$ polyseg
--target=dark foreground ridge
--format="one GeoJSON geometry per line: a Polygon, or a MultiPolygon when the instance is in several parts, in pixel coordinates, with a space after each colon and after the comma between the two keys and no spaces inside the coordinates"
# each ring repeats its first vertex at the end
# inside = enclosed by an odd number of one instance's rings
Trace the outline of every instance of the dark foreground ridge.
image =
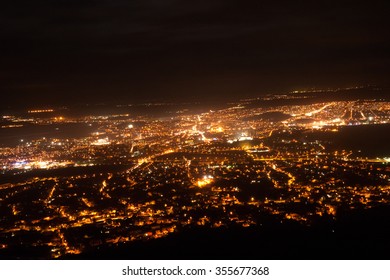
{"type": "Polygon", "coordinates": [[[360,210],[340,214],[338,222],[330,222],[318,221],[317,225],[309,227],[300,225],[296,223],[274,223],[273,226],[244,228],[238,227],[220,229],[194,228],[173,234],[165,238],[148,241],[141,241],[126,245],[120,245],[113,247],[101,247],[97,249],[80,255],[66,256],[65,259],[115,259],[205,259],[387,259],[390,248],[390,242],[388,238],[390,230],[387,226],[390,221],[390,207],[379,207],[378,208],[360,211],[360,210]]]}
{"type": "MultiPolygon", "coordinates": [[[[61,259],[90,260],[111,260],[160,259],[164,260],[185,259],[304,259],[370,259],[388,259],[388,253],[390,249],[390,242],[388,238],[390,231],[388,225],[390,221],[390,207],[378,207],[374,209],[340,212],[336,221],[325,218],[317,221],[310,227],[293,222],[281,223],[271,218],[261,226],[245,228],[234,226],[227,228],[212,229],[204,227],[198,227],[188,228],[163,238],[116,245],[102,245],[78,255],[65,255],[61,259]]],[[[10,250],[3,250],[0,259],[50,259],[50,249],[46,247],[34,247],[21,245],[10,250]]]]}

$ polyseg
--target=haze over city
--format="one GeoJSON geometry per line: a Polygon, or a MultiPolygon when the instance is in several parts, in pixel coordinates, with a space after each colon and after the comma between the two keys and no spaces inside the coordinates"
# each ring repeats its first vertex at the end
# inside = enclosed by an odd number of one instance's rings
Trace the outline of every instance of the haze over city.
{"type": "Polygon", "coordinates": [[[103,0],[63,1],[28,1],[19,0],[6,2],[1,9],[0,86],[2,97],[1,107],[51,104],[115,102],[119,104],[144,101],[199,101],[205,99],[216,101],[220,98],[253,97],[267,93],[276,93],[315,87],[332,88],[372,84],[388,87],[389,65],[389,31],[387,27],[388,1],[239,1],[179,1],[175,0],[159,1],[113,1],[103,0]]]}

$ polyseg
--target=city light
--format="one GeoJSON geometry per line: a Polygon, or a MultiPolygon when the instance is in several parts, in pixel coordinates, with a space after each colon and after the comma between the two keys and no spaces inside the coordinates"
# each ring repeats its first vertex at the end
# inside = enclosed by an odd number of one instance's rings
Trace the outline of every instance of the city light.
{"type": "Polygon", "coordinates": [[[197,182],[197,186],[199,187],[203,187],[208,185],[212,183],[213,181],[213,177],[210,175],[206,175],[204,176],[203,177],[203,178],[198,180],[197,182]]]}
{"type": "Polygon", "coordinates": [[[59,258],[84,252],[104,245],[117,245],[165,237],[192,226],[223,229],[237,226],[241,228],[262,227],[262,219],[272,219],[278,224],[293,223],[306,228],[319,219],[334,221],[342,210],[369,209],[390,204],[390,192],[389,155],[383,147],[381,154],[370,155],[366,150],[368,145],[357,148],[355,143],[376,133],[368,134],[364,131],[378,131],[376,148],[381,148],[386,138],[386,127],[390,122],[390,102],[376,100],[323,102],[319,103],[275,106],[271,108],[257,107],[250,102],[287,100],[287,94],[245,101],[247,106],[228,104],[225,108],[191,114],[188,110],[182,110],[173,117],[159,118],[141,115],[97,115],[78,117],[44,117],[37,115],[29,119],[16,115],[5,115],[2,130],[37,128],[48,128],[47,134],[27,134],[16,137],[10,145],[0,147],[0,167],[6,181],[0,183],[0,202],[7,208],[2,217],[5,222],[0,233],[8,240],[0,249],[14,246],[25,232],[34,232],[36,240],[31,241],[31,246],[47,246],[51,258],[59,258]],[[86,130],[83,135],[60,135],[65,126],[86,130]],[[350,129],[357,129],[361,136],[344,140],[350,129]]]}

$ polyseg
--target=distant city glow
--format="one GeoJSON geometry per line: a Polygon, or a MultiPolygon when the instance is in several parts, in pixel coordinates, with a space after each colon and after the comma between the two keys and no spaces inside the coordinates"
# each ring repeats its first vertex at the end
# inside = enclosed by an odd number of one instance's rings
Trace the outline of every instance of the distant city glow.
{"type": "Polygon", "coordinates": [[[36,113],[47,113],[54,112],[54,110],[52,109],[38,109],[36,110],[30,110],[27,112],[32,114],[36,113]]]}

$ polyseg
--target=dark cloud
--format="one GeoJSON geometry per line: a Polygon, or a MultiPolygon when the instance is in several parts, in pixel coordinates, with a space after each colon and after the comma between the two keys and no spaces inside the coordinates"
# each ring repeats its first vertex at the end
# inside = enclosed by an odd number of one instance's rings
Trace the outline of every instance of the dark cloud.
{"type": "Polygon", "coordinates": [[[160,98],[184,98],[189,95],[195,98],[235,95],[257,95],[263,92],[310,86],[335,86],[354,83],[386,83],[389,72],[390,33],[387,27],[389,6],[388,1],[285,1],[241,1],[225,0],[207,1],[151,0],[147,1],[131,0],[89,0],[33,1],[16,0],[3,3],[0,9],[0,91],[5,105],[14,102],[37,100],[65,102],[72,98],[80,101],[105,100],[107,96],[121,100],[138,100],[160,98]]]}

